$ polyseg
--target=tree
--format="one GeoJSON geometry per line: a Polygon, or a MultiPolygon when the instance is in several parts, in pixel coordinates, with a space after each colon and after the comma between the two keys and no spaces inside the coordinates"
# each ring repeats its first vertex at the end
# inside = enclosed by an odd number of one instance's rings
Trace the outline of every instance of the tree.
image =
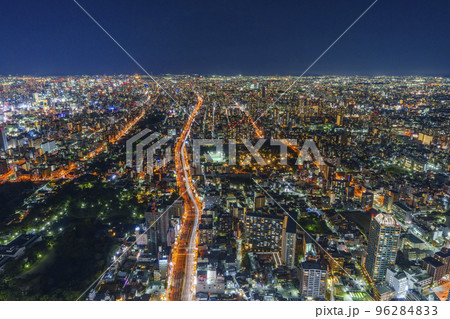
{"type": "Polygon", "coordinates": [[[242,266],[246,269],[250,269],[251,265],[250,257],[249,256],[247,252],[244,256],[244,257],[242,261],[242,266]]]}

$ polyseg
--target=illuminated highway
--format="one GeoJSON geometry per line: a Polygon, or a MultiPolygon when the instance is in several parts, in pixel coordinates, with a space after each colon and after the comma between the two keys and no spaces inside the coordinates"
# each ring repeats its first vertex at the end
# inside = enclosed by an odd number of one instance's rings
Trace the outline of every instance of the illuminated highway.
{"type": "Polygon", "coordinates": [[[180,193],[184,200],[185,206],[185,212],[182,221],[181,229],[172,251],[170,259],[169,277],[168,284],[167,300],[193,300],[195,295],[195,279],[198,231],[197,232],[202,204],[193,184],[185,146],[194,119],[203,102],[202,96],[198,96],[198,102],[188,120],[175,147],[175,163],[177,175],[177,183],[180,193]]]}
{"type": "Polygon", "coordinates": [[[184,172],[184,180],[186,189],[190,199],[193,204],[193,209],[195,214],[194,219],[194,223],[190,234],[189,243],[187,249],[187,258],[185,270],[185,274],[182,297],[182,300],[193,300],[193,294],[195,291],[194,285],[195,271],[195,264],[197,249],[198,226],[199,222],[201,202],[195,190],[193,192],[192,180],[190,175],[189,164],[186,165],[186,160],[187,154],[185,148],[185,143],[183,143],[182,150],[183,154],[182,159],[183,168],[184,172]]]}

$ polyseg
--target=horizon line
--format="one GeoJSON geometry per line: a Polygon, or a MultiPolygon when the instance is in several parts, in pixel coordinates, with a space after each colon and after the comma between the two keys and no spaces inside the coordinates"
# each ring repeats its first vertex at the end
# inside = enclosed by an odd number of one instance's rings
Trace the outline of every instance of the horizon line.
{"type": "MultiPolygon", "coordinates": [[[[354,74],[350,75],[338,74],[312,74],[304,75],[303,78],[312,77],[364,77],[368,78],[385,77],[405,77],[440,78],[450,78],[450,73],[448,74],[426,74],[428,75],[412,74],[407,75],[395,74],[354,74]]],[[[104,76],[108,77],[115,76],[134,76],[149,77],[149,75],[137,73],[105,73],[101,74],[85,74],[45,75],[18,74],[14,75],[4,75],[0,74],[0,78],[8,78],[27,77],[40,78],[63,77],[89,77],[104,76]]],[[[229,75],[217,74],[177,73],[163,73],[159,74],[152,74],[152,76],[164,77],[167,76],[179,76],[202,77],[208,78],[215,77],[261,77],[259,78],[268,77],[298,77],[298,75],[292,74],[286,75],[272,74],[262,75],[240,74],[229,75]]]]}

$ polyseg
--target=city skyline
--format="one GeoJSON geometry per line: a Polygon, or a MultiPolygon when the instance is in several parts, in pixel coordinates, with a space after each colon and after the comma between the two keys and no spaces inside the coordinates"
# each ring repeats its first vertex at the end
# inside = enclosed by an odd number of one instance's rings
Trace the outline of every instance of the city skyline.
{"type": "MultiPolygon", "coordinates": [[[[19,5],[10,2],[1,7],[0,22],[4,44],[0,56],[0,90],[0,301],[302,301],[305,317],[374,315],[445,316],[445,306],[413,303],[391,305],[363,303],[354,308],[355,301],[450,301],[450,89],[450,44],[448,40],[450,1],[382,0],[247,2],[228,0],[188,2],[179,0],[130,2],[98,0],[37,1],[23,0],[19,5]],[[310,306],[310,301],[327,301],[327,305],[310,306]]],[[[175,305],[174,312],[201,314],[175,305]]],[[[195,303],[197,309],[205,311],[202,303],[195,303]]]]}

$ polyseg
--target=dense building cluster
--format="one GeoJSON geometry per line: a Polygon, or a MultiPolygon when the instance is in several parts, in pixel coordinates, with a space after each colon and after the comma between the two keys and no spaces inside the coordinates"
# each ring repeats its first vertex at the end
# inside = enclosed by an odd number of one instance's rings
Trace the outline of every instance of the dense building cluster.
{"type": "MultiPolygon", "coordinates": [[[[1,78],[0,83],[0,182],[5,185],[32,182],[33,193],[15,208],[13,214],[0,217],[6,223],[21,225],[29,222],[27,215],[35,205],[57,196],[61,183],[78,183],[83,176],[91,175],[122,190],[121,201],[125,203],[132,197],[122,189],[133,190],[138,202],[147,208],[130,214],[135,219],[123,223],[103,215],[98,219],[107,225],[108,233],[119,247],[104,253],[110,265],[87,292],[78,291],[85,300],[167,300],[188,298],[205,300],[446,300],[450,286],[450,100],[448,79],[432,77],[350,77],[324,76],[300,78],[280,77],[162,76],[157,86],[150,78],[134,76],[108,77],[26,78],[1,78]]],[[[24,257],[2,254],[21,234],[12,233],[1,227],[0,268],[12,259],[24,257]]],[[[48,240],[48,231],[38,225],[26,233],[48,240]]]]}

